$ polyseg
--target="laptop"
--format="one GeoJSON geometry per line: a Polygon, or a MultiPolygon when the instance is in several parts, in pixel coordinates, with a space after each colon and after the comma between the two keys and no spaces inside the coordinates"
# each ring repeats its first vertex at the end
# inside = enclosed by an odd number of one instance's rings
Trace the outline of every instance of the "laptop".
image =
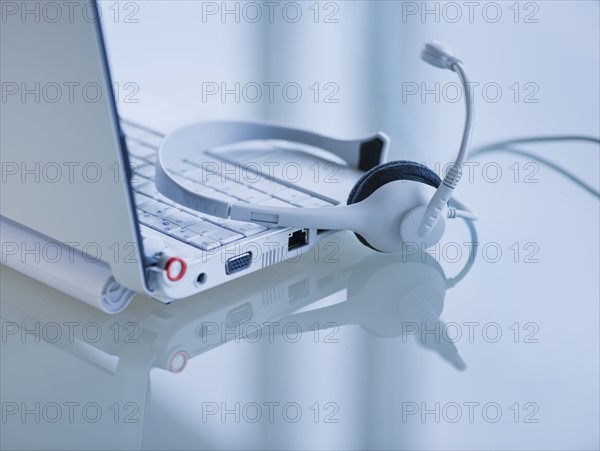
{"type": "MultiPolygon", "coordinates": [[[[4,223],[22,229],[25,236],[44,236],[45,241],[23,239],[11,257],[20,271],[35,275],[28,268],[42,262],[52,274],[39,278],[50,285],[60,278],[59,287],[85,283],[79,275],[80,265],[51,266],[54,248],[47,243],[57,242],[83,256],[82,264],[103,264],[114,280],[106,285],[116,294],[115,283],[132,292],[144,293],[164,303],[189,296],[302,254],[329,235],[331,231],[296,228],[270,228],[260,225],[216,218],[182,207],[159,193],[154,184],[155,160],[163,135],[135,118],[120,119],[117,111],[96,2],[83,2],[81,9],[52,21],[43,14],[43,2],[11,3],[14,7],[2,10],[1,54],[2,103],[0,132],[2,168],[1,218],[4,223]]],[[[176,168],[181,181],[197,190],[225,200],[302,208],[345,203],[348,192],[362,173],[322,154],[275,141],[255,141],[233,145],[224,149],[198,149],[216,161],[210,172],[196,165],[192,157],[176,168]],[[227,166],[251,162],[260,165],[268,161],[293,162],[308,176],[315,165],[332,170],[334,183],[312,184],[306,176],[298,183],[290,183],[276,171],[269,180],[227,180],[227,166]]],[[[3,237],[3,263],[7,262],[3,237]]]]}

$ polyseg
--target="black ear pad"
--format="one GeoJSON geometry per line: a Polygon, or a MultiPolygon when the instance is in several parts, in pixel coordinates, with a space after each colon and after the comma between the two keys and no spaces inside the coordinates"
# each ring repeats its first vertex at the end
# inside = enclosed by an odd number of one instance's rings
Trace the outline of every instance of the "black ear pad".
{"type": "MultiPolygon", "coordinates": [[[[349,205],[360,202],[368,197],[372,194],[379,188],[388,183],[399,180],[406,180],[419,182],[438,188],[441,183],[441,179],[434,171],[419,163],[408,161],[393,161],[375,167],[366,172],[357,182],[351,191],[348,198],[347,203],[349,205]]],[[[363,237],[355,233],[360,242],[369,247],[375,250],[363,237]]]]}

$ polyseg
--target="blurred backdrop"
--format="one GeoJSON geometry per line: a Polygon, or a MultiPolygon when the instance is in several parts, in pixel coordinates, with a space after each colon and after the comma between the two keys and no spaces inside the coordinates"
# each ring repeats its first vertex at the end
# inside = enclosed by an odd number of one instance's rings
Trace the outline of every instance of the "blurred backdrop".
{"type": "MultiPolygon", "coordinates": [[[[462,131],[464,109],[454,74],[428,66],[418,58],[423,42],[436,39],[448,43],[465,64],[473,82],[476,112],[473,145],[527,135],[574,133],[600,136],[599,2],[595,1],[483,2],[402,2],[398,1],[262,2],[143,1],[114,3],[101,2],[113,80],[120,85],[119,110],[127,117],[152,117],[166,129],[191,120],[222,119],[273,120],[338,136],[356,136],[380,129],[392,137],[391,158],[423,161],[440,172],[439,166],[455,157],[462,131]]],[[[177,385],[165,372],[153,373],[153,400],[163,413],[161,424],[172,417],[172,434],[194,434],[193,409],[195,374],[203,374],[202,384],[216,394],[231,397],[254,390],[265,398],[280,399],[291,389],[297,396],[326,394],[345,401],[346,413],[344,429],[329,428],[323,436],[305,434],[300,427],[280,430],[277,446],[351,447],[361,443],[374,447],[458,447],[466,442],[490,446],[488,428],[439,424],[433,435],[427,425],[417,425],[410,433],[395,431],[390,389],[397,396],[462,399],[492,392],[499,398],[535,396],[533,385],[549,396],[554,392],[566,394],[545,413],[544,433],[516,430],[494,435],[494,446],[549,447],[573,447],[573,436],[579,436],[582,448],[597,445],[598,387],[588,377],[580,388],[596,406],[580,393],[570,398],[564,382],[578,377],[574,367],[591,376],[598,373],[598,360],[588,358],[597,350],[599,201],[543,166],[528,185],[522,182],[529,173],[510,172],[516,157],[493,153],[488,159],[505,173],[496,183],[478,167],[469,181],[464,179],[456,194],[480,214],[479,231],[482,242],[496,240],[527,242],[534,238],[544,252],[544,262],[520,276],[513,263],[475,267],[468,283],[457,288],[444,313],[452,318],[487,317],[499,321],[508,315],[503,306],[507,298],[534,307],[537,322],[550,321],[575,307],[585,312],[577,325],[568,329],[569,339],[582,345],[572,352],[562,352],[566,332],[545,335],[545,344],[536,350],[542,364],[529,373],[518,372],[503,385],[487,386],[488,373],[500,371],[511,348],[496,348],[495,364],[480,369],[471,357],[471,378],[456,373],[436,379],[434,357],[417,353],[408,368],[389,358],[394,349],[353,329],[344,333],[345,346],[318,356],[298,345],[292,354],[275,346],[249,347],[244,354],[226,346],[189,363],[196,370],[180,375],[177,385]],[[570,432],[552,436],[552,427],[570,432]],[[340,367],[350,376],[341,380],[340,367]],[[571,422],[565,412],[575,412],[571,422]],[[563,268],[577,268],[565,274],[563,268]]],[[[597,146],[570,144],[528,147],[578,175],[598,190],[599,156],[597,146]]],[[[264,446],[259,430],[246,425],[244,435],[222,433],[225,426],[203,432],[205,442],[228,446],[264,446]]],[[[146,425],[151,446],[169,446],[173,437],[153,436],[152,420],[146,425]]],[[[452,226],[447,239],[464,239],[452,226]]],[[[526,172],[523,160],[518,167],[526,172]]]]}

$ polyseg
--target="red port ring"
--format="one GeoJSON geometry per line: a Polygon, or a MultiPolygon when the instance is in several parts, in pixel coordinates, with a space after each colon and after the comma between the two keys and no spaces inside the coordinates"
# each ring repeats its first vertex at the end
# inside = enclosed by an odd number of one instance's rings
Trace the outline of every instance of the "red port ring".
{"type": "Polygon", "coordinates": [[[186,262],[182,258],[178,257],[172,257],[165,263],[165,269],[167,277],[171,282],[176,282],[182,279],[186,272],[187,266],[186,262]],[[173,265],[177,265],[178,263],[180,266],[179,272],[176,274],[172,274],[173,265]]]}
{"type": "Polygon", "coordinates": [[[178,373],[184,370],[189,360],[189,354],[185,351],[177,351],[171,358],[169,365],[169,371],[173,373],[178,373]],[[181,362],[178,362],[179,358],[181,358],[181,362]]]}

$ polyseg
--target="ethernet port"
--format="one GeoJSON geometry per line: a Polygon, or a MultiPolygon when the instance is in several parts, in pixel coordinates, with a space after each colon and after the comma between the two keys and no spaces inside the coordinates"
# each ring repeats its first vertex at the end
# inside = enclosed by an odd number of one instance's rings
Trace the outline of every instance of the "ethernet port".
{"type": "Polygon", "coordinates": [[[308,229],[301,229],[289,234],[288,245],[288,251],[295,249],[308,244],[308,229]]]}

